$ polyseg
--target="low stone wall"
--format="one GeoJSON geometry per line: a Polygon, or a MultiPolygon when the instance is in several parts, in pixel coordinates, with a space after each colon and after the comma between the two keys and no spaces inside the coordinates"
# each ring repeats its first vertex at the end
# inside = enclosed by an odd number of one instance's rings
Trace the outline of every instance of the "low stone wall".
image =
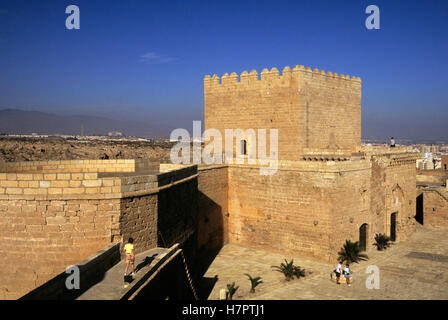
{"type": "MultiPolygon", "coordinates": [[[[152,162],[140,160],[128,162],[133,163],[135,172],[60,172],[42,173],[30,172],[0,173],[0,257],[3,268],[0,272],[0,299],[14,299],[44,283],[62,271],[68,265],[76,263],[112,242],[126,241],[130,237],[134,237],[137,253],[156,246],[160,240],[157,236],[161,231],[169,242],[186,240],[194,233],[197,208],[197,166],[185,166],[180,169],[160,173],[152,162]]],[[[95,165],[100,165],[103,161],[95,160],[95,165]]],[[[109,164],[111,160],[104,160],[103,164],[109,164]]],[[[58,160],[54,166],[60,165],[58,160]]]]}
{"type": "Polygon", "coordinates": [[[120,261],[120,243],[109,244],[105,249],[101,250],[82,262],[74,266],[79,267],[80,285],[79,289],[67,289],[66,284],[67,278],[73,274],[64,272],[20,298],[20,300],[73,300],[83,292],[102,279],[102,277],[107,270],[120,261]]]}
{"type": "Polygon", "coordinates": [[[183,164],[177,164],[165,163],[161,163],[159,166],[159,170],[161,173],[170,171],[180,169],[187,167],[187,165],[183,164]]]}
{"type": "Polygon", "coordinates": [[[443,170],[417,170],[417,183],[421,184],[434,185],[441,185],[445,184],[448,178],[448,172],[443,170]]]}
{"type": "Polygon", "coordinates": [[[118,178],[99,178],[97,173],[0,173],[0,199],[29,199],[27,200],[35,199],[46,200],[66,198],[73,198],[73,196],[78,196],[83,199],[82,195],[88,196],[95,194],[109,195],[109,199],[112,194],[118,194],[122,192],[122,180],[118,178]]]}
{"type": "Polygon", "coordinates": [[[27,173],[52,173],[75,172],[136,172],[148,170],[154,168],[154,163],[147,159],[118,159],[114,160],[72,160],[50,161],[38,161],[16,162],[4,162],[0,163],[0,172],[27,173]]]}

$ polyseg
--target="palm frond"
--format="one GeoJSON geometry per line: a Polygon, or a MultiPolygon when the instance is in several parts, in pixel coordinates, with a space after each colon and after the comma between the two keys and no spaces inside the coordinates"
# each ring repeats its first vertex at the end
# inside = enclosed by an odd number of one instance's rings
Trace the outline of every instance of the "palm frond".
{"type": "Polygon", "coordinates": [[[369,260],[368,259],[368,255],[363,253],[361,253],[361,250],[359,246],[359,242],[351,242],[350,240],[346,240],[345,244],[344,245],[338,253],[338,259],[346,263],[359,263],[359,261],[369,260]]]}
{"type": "Polygon", "coordinates": [[[275,271],[280,272],[284,274],[287,281],[293,280],[294,276],[297,278],[304,277],[305,275],[305,269],[302,269],[298,266],[294,266],[294,263],[293,258],[289,263],[285,258],[285,263],[281,263],[280,266],[271,266],[274,272],[275,271]]]}
{"type": "Polygon", "coordinates": [[[375,236],[375,243],[373,243],[377,248],[377,250],[381,251],[387,249],[391,244],[391,239],[387,235],[379,233],[378,232],[375,236]]]}

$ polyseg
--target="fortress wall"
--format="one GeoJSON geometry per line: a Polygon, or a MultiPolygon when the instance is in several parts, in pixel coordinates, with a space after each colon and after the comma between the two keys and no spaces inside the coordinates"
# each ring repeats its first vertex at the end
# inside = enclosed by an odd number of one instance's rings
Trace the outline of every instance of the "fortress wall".
{"type": "Polygon", "coordinates": [[[373,194],[371,182],[371,171],[369,161],[364,160],[359,162],[363,163],[363,168],[338,172],[334,177],[334,188],[331,190],[330,195],[333,205],[332,220],[332,229],[330,235],[330,241],[329,260],[326,262],[331,262],[335,263],[337,261],[338,253],[343,246],[346,240],[355,241],[359,241],[360,234],[359,230],[363,224],[367,224],[367,234],[366,249],[372,248],[374,233],[383,226],[378,222],[378,216],[371,213],[371,195],[373,194]]]}
{"type": "Polygon", "coordinates": [[[378,229],[383,231],[377,231],[390,235],[391,214],[397,212],[396,241],[406,240],[415,230],[416,226],[415,215],[416,217],[417,177],[416,161],[420,155],[413,151],[412,147],[398,147],[394,148],[386,147],[371,147],[364,148],[372,163],[372,181],[376,181],[377,189],[372,194],[372,201],[378,205],[374,208],[372,206],[372,214],[376,214],[381,210],[384,228],[378,229]]]}
{"type": "Polygon", "coordinates": [[[429,226],[435,228],[439,228],[448,229],[448,192],[439,191],[431,190],[423,190],[423,201],[424,223],[425,226],[429,226]]]}
{"type": "Polygon", "coordinates": [[[334,172],[321,173],[317,168],[311,168],[307,170],[281,169],[275,174],[271,176],[263,176],[259,174],[259,167],[230,166],[229,171],[229,242],[252,247],[286,253],[299,254],[320,260],[327,259],[329,254],[330,238],[332,223],[332,215],[334,204],[331,198],[332,190],[335,186],[335,178],[338,174],[334,172]]]}
{"type": "Polygon", "coordinates": [[[111,224],[118,219],[120,212],[120,203],[118,199],[84,199],[62,200],[33,200],[29,199],[0,200],[0,252],[2,267],[0,271],[0,298],[9,299],[15,299],[47,281],[57,274],[63,272],[67,266],[77,263],[111,242],[111,224]]]}
{"type": "Polygon", "coordinates": [[[157,220],[158,204],[157,193],[143,196],[131,197],[124,198],[120,200],[120,216],[119,221],[112,226],[114,233],[118,235],[116,241],[122,241],[125,243],[128,241],[129,237],[133,237],[136,253],[142,252],[151,248],[157,247],[157,241],[158,237],[157,232],[157,220]]]}
{"type": "Polygon", "coordinates": [[[391,219],[390,215],[395,212],[398,212],[397,217],[397,241],[401,241],[405,240],[415,231],[416,225],[415,219],[416,213],[416,198],[417,194],[416,187],[416,170],[415,159],[398,159],[390,159],[386,171],[386,182],[385,186],[386,194],[386,218],[385,216],[387,234],[390,235],[390,227],[391,219]]]}
{"type": "MultiPolygon", "coordinates": [[[[131,236],[135,238],[136,251],[140,252],[158,245],[157,231],[162,231],[169,242],[178,241],[182,243],[191,238],[196,221],[197,203],[197,166],[191,166],[159,174],[145,174],[148,167],[155,165],[143,160],[140,165],[132,169],[142,170],[140,173],[107,172],[107,167],[105,172],[0,173],[0,255],[3,268],[0,272],[0,298],[15,299],[64,271],[67,266],[77,263],[112,242],[118,242],[131,236]]],[[[51,161],[46,164],[52,166],[51,161]]],[[[196,244],[194,240],[189,242],[196,244]]],[[[100,165],[102,161],[95,164],[100,165]]]]}
{"type": "MultiPolygon", "coordinates": [[[[130,237],[134,238],[136,253],[158,246],[167,248],[176,242],[183,243],[196,235],[197,203],[197,166],[184,166],[174,171],[167,171],[158,175],[122,177],[122,198],[120,202],[120,218],[119,223],[113,225],[113,230],[119,230],[121,239],[125,241],[130,237]]],[[[162,167],[174,170],[177,166],[165,165],[162,167]]]]}
{"type": "Polygon", "coordinates": [[[442,170],[417,170],[417,182],[425,184],[441,185],[445,183],[448,178],[448,171],[442,170]]]}
{"type": "Polygon", "coordinates": [[[185,179],[197,174],[197,165],[183,165],[183,167],[178,169],[175,165],[171,171],[163,172],[157,174],[157,179],[159,188],[160,187],[173,183],[173,182],[185,179]]]}
{"type": "Polygon", "coordinates": [[[228,229],[226,213],[228,212],[228,166],[203,166],[199,168],[198,185],[198,205],[199,209],[198,216],[198,248],[204,250],[220,248],[226,243],[228,243],[228,229]]]}
{"type": "Polygon", "coordinates": [[[278,172],[272,176],[260,176],[257,166],[241,165],[233,165],[229,167],[229,242],[282,252],[297,252],[324,261],[332,262],[337,259],[337,253],[347,240],[360,241],[360,227],[367,223],[367,250],[373,246],[375,233],[385,233],[390,236],[390,214],[398,210],[397,241],[405,239],[415,230],[415,159],[406,154],[401,157],[382,157],[345,161],[315,161],[281,162],[278,172]],[[399,195],[399,202],[393,200],[399,195]]]}
{"type": "MultiPolygon", "coordinates": [[[[334,189],[333,197],[338,209],[334,213],[334,229],[331,242],[335,245],[331,253],[339,251],[346,239],[353,241],[360,241],[359,231],[362,224],[367,223],[367,249],[373,248],[375,233],[384,233],[390,237],[391,213],[398,212],[396,235],[396,241],[404,240],[415,231],[415,209],[416,203],[415,160],[406,156],[396,159],[386,156],[378,155],[368,160],[369,164],[365,170],[358,170],[343,172],[338,177],[338,187],[334,189]]],[[[338,255],[334,255],[335,260],[338,255]]]]}
{"type": "Polygon", "coordinates": [[[101,194],[105,197],[105,194],[120,194],[122,191],[121,179],[109,177],[103,178],[98,178],[98,173],[71,173],[65,172],[63,173],[0,173],[0,199],[33,199],[38,198],[44,200],[51,199],[72,198],[74,197],[81,198],[91,197],[88,195],[101,194]]]}
{"type": "Polygon", "coordinates": [[[390,230],[386,229],[386,169],[386,164],[380,161],[380,159],[372,158],[371,161],[370,188],[368,195],[370,199],[370,213],[373,218],[374,222],[371,229],[370,238],[374,240],[375,232],[380,233],[386,234],[390,234],[390,230]]]}
{"type": "MultiPolygon", "coordinates": [[[[119,262],[121,258],[120,251],[120,243],[113,243],[96,252],[85,260],[75,265],[79,268],[80,276],[80,288],[88,288],[96,284],[112,266],[119,262]]],[[[79,290],[71,290],[66,288],[66,282],[68,274],[64,271],[20,298],[20,300],[69,300],[76,299],[80,293],[79,290]]]]}
{"type": "Polygon", "coordinates": [[[185,168],[185,167],[189,165],[182,164],[178,164],[164,163],[160,163],[159,167],[159,171],[162,173],[167,172],[174,170],[185,168]]]}
{"type": "Polygon", "coordinates": [[[421,184],[434,185],[440,185],[440,186],[446,182],[447,176],[430,175],[426,174],[420,174],[420,172],[417,176],[417,182],[421,184]]]}
{"type": "Polygon", "coordinates": [[[55,173],[74,172],[78,173],[89,172],[138,172],[148,170],[154,167],[154,163],[146,159],[119,159],[115,160],[72,160],[50,161],[37,161],[15,162],[4,162],[0,163],[0,172],[23,173],[55,173]]]}
{"type": "MultiPolygon", "coordinates": [[[[279,159],[295,160],[308,148],[322,149],[329,148],[334,149],[338,148],[351,150],[361,145],[361,79],[353,77],[315,70],[301,66],[297,66],[292,70],[285,66],[281,76],[276,68],[262,70],[259,80],[257,72],[253,69],[250,74],[245,71],[241,74],[239,82],[237,73],[224,74],[220,80],[216,74],[212,77],[208,76],[204,77],[205,129],[214,128],[220,131],[224,140],[225,134],[225,129],[267,129],[267,145],[269,151],[269,129],[278,129],[279,159]]],[[[239,141],[235,146],[239,148],[239,141]]]]}
{"type": "Polygon", "coordinates": [[[194,175],[186,181],[173,185],[168,188],[161,188],[157,196],[158,203],[157,214],[158,247],[170,247],[176,243],[179,243],[185,254],[188,263],[190,267],[196,263],[195,259],[197,250],[198,196],[198,180],[197,175],[194,175]]]}
{"type": "MultiPolygon", "coordinates": [[[[213,128],[219,130],[225,139],[225,129],[267,129],[267,146],[269,151],[269,129],[278,129],[279,147],[278,153],[281,159],[292,159],[298,154],[292,145],[299,145],[299,97],[297,88],[298,84],[296,78],[280,79],[274,69],[272,75],[264,71],[261,75],[262,80],[258,80],[258,75],[254,69],[250,74],[242,74],[240,83],[235,73],[230,76],[223,75],[221,85],[214,82],[216,78],[210,80],[210,85],[207,84],[207,79],[204,80],[205,110],[205,129],[213,128]]],[[[239,148],[239,140],[234,144],[239,148]]]]}
{"type": "Polygon", "coordinates": [[[143,171],[138,175],[127,176],[120,173],[99,173],[95,172],[89,173],[70,172],[36,173],[0,173],[0,199],[16,199],[28,198],[33,199],[37,197],[44,200],[49,199],[74,198],[87,198],[91,195],[98,195],[98,197],[118,197],[140,191],[145,193],[149,190],[154,190],[161,186],[168,185],[179,180],[185,179],[197,173],[197,166],[184,166],[180,169],[175,169],[178,167],[172,167],[170,171],[166,170],[162,173],[158,174],[147,174],[143,171]]]}
{"type": "Polygon", "coordinates": [[[310,67],[301,71],[303,81],[299,81],[300,91],[300,108],[302,115],[300,124],[303,148],[314,148],[340,150],[346,150],[351,151],[361,145],[361,80],[356,77],[352,77],[316,69],[312,73],[310,67]]]}

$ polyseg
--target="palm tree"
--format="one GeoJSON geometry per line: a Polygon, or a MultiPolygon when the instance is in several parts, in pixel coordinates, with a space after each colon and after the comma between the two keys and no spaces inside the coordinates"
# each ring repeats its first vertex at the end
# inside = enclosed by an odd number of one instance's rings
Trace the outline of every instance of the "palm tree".
{"type": "Polygon", "coordinates": [[[239,287],[240,286],[236,287],[235,286],[235,282],[231,283],[233,284],[227,284],[228,293],[228,297],[229,299],[227,300],[232,300],[232,298],[235,293],[239,287]]]}
{"type": "Polygon", "coordinates": [[[361,253],[361,249],[359,247],[359,242],[351,242],[350,240],[346,240],[345,244],[344,245],[338,253],[339,257],[337,258],[341,261],[348,263],[358,263],[363,260],[368,260],[368,256],[365,254],[361,253]]]}
{"type": "Polygon", "coordinates": [[[245,273],[245,274],[249,279],[251,283],[251,288],[250,292],[253,293],[255,292],[255,288],[260,284],[264,282],[262,280],[261,282],[261,277],[258,277],[252,278],[249,274],[245,273]]]}
{"type": "Polygon", "coordinates": [[[294,266],[293,262],[293,258],[289,263],[285,258],[285,263],[281,263],[280,266],[272,266],[273,270],[284,274],[287,281],[293,280],[294,276],[298,277],[296,278],[305,277],[305,269],[301,269],[300,266],[294,266]]]}
{"type": "Polygon", "coordinates": [[[387,235],[379,233],[378,232],[375,236],[375,241],[374,245],[376,246],[379,251],[381,251],[388,248],[391,244],[391,239],[387,235]]]}

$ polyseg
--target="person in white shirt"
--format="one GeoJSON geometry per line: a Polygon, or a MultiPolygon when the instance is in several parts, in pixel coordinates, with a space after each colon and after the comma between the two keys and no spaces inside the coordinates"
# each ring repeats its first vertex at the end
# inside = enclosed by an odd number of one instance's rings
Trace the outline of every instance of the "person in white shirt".
{"type": "Polygon", "coordinates": [[[390,142],[390,147],[395,147],[395,142],[394,137],[391,137],[390,142]]]}
{"type": "Polygon", "coordinates": [[[343,273],[346,279],[346,282],[348,286],[351,286],[350,282],[351,272],[350,267],[349,269],[349,264],[346,264],[346,267],[343,269],[343,273]]]}
{"type": "Polygon", "coordinates": [[[335,271],[336,277],[336,283],[339,284],[340,284],[340,276],[342,272],[342,262],[339,262],[336,267],[334,273],[335,271]]]}

